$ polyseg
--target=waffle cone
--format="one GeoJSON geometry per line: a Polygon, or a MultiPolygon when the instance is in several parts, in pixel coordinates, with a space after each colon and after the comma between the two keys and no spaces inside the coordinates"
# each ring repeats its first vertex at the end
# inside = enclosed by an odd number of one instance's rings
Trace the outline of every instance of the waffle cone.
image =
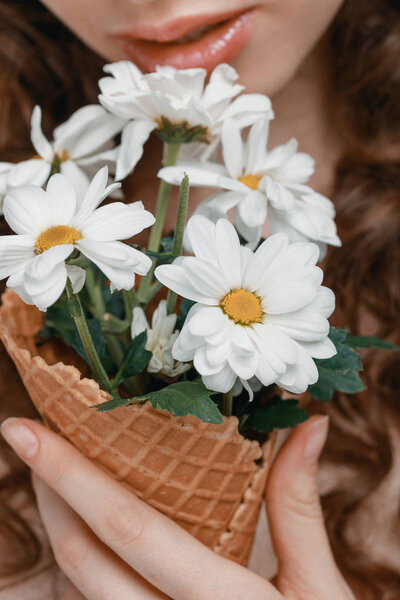
{"type": "Polygon", "coordinates": [[[24,304],[16,294],[8,290],[3,296],[0,311],[0,337],[16,366],[34,404],[48,426],[60,433],[86,456],[150,505],[167,515],[214,551],[246,566],[250,552],[273,449],[272,439],[262,447],[257,442],[244,439],[238,432],[238,420],[234,417],[225,418],[222,425],[205,423],[190,415],[177,418],[166,411],[153,409],[149,401],[140,406],[122,407],[108,413],[100,413],[90,407],[110,399],[94,380],[82,377],[81,372],[74,366],[56,362],[57,358],[47,347],[44,361],[35,342],[35,336],[42,325],[42,314],[35,308],[24,304]]]}

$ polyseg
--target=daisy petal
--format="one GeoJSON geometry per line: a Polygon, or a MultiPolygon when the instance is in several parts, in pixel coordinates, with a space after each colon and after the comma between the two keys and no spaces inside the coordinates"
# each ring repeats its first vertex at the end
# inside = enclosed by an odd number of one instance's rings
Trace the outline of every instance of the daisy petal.
{"type": "Polygon", "coordinates": [[[131,334],[132,340],[141,333],[149,329],[149,324],[142,308],[140,307],[134,307],[132,315],[131,334]]]}
{"type": "Polygon", "coordinates": [[[250,379],[254,376],[257,369],[258,361],[258,357],[256,352],[239,352],[235,351],[230,353],[228,360],[230,366],[237,376],[241,378],[246,380],[250,379]]]}
{"type": "Polygon", "coordinates": [[[47,162],[39,158],[37,159],[32,159],[18,163],[12,167],[9,173],[7,183],[9,188],[13,188],[26,185],[35,185],[41,187],[46,183],[51,171],[51,165],[47,162]]]}
{"type": "Polygon", "coordinates": [[[252,191],[244,197],[238,206],[238,209],[241,219],[246,226],[252,229],[263,225],[267,216],[267,200],[265,195],[258,191],[252,191]]]}
{"type": "Polygon", "coordinates": [[[156,268],[155,273],[156,278],[165,286],[172,290],[179,295],[195,302],[199,302],[203,304],[215,306],[217,302],[216,298],[209,294],[205,295],[193,286],[184,273],[182,266],[174,264],[169,265],[161,265],[156,268]]]}
{"type": "Polygon", "coordinates": [[[35,238],[27,235],[8,235],[0,237],[0,280],[3,279],[20,270],[35,257],[34,250],[34,246],[35,238]]]}
{"type": "Polygon", "coordinates": [[[61,163],[60,170],[61,174],[65,176],[73,185],[75,189],[77,198],[81,200],[83,198],[89,187],[90,183],[89,177],[86,174],[75,162],[69,160],[61,163]]]}
{"type": "Polygon", "coordinates": [[[48,198],[45,191],[36,186],[27,185],[11,190],[6,196],[4,200],[4,216],[11,229],[17,233],[22,234],[32,235],[36,238],[47,226],[47,217],[46,219],[47,208],[51,209],[51,202],[48,198]]]}
{"type": "Polygon", "coordinates": [[[199,258],[214,265],[216,257],[215,226],[210,220],[200,215],[196,215],[189,219],[187,226],[187,235],[194,254],[199,258]]]}
{"type": "Polygon", "coordinates": [[[101,105],[88,105],[79,109],[65,122],[54,130],[54,146],[57,153],[66,150],[71,159],[75,160],[93,153],[114,137],[118,133],[122,130],[125,121],[116,116],[109,113],[101,105]]]}
{"type": "Polygon", "coordinates": [[[279,315],[271,315],[268,319],[268,323],[272,324],[287,334],[293,339],[303,341],[317,341],[328,336],[329,330],[329,323],[325,317],[318,312],[311,310],[307,308],[289,314],[279,315]]]}
{"type": "Polygon", "coordinates": [[[115,189],[112,185],[107,187],[108,175],[108,168],[105,166],[98,171],[92,180],[83,198],[78,198],[79,203],[79,207],[75,217],[75,223],[81,225],[110,193],[115,189]]]}
{"type": "Polygon", "coordinates": [[[271,106],[271,102],[269,98],[261,94],[242,94],[231,103],[224,113],[224,118],[233,118],[240,128],[243,128],[251,125],[259,119],[272,119],[274,115],[271,106]]]}
{"type": "Polygon", "coordinates": [[[234,179],[238,179],[243,173],[243,144],[239,128],[235,122],[231,119],[226,119],[223,125],[221,138],[223,158],[229,176],[234,179]]]}
{"type": "Polygon", "coordinates": [[[117,241],[109,242],[101,242],[87,239],[83,239],[76,243],[77,248],[88,258],[99,267],[100,270],[110,279],[112,291],[116,289],[131,289],[135,281],[135,273],[142,275],[146,275],[152,264],[151,259],[141,252],[127,245],[117,241]]]}
{"type": "Polygon", "coordinates": [[[321,340],[309,342],[299,342],[302,347],[311,357],[319,359],[327,359],[337,354],[336,348],[331,339],[327,337],[321,340]]]}
{"type": "Polygon", "coordinates": [[[204,384],[208,389],[223,393],[227,393],[232,389],[236,379],[236,374],[227,363],[219,372],[212,375],[203,375],[202,378],[204,384]]]}
{"type": "Polygon", "coordinates": [[[65,260],[73,250],[73,245],[60,245],[53,247],[39,255],[30,262],[25,271],[24,286],[26,291],[34,303],[40,310],[44,311],[58,300],[65,288],[67,278],[67,274],[65,260]]]}
{"type": "Polygon", "coordinates": [[[130,238],[134,235],[153,224],[155,219],[152,214],[144,210],[140,212],[120,202],[114,202],[97,209],[85,220],[81,228],[84,237],[90,239],[105,241],[122,240],[130,238]]]}
{"type": "Polygon", "coordinates": [[[240,244],[238,236],[232,224],[228,221],[224,219],[220,219],[215,226],[216,247],[220,270],[226,280],[229,282],[231,289],[241,288],[241,261],[240,244]]]}
{"type": "Polygon", "coordinates": [[[66,265],[67,275],[71,283],[73,292],[78,294],[82,289],[85,283],[86,274],[85,270],[77,266],[70,265],[66,265]]]}
{"type": "Polygon", "coordinates": [[[48,210],[47,217],[47,224],[51,223],[53,225],[69,225],[73,220],[76,209],[77,200],[76,199],[76,192],[72,182],[61,174],[55,174],[50,179],[46,188],[47,196],[46,200],[47,202],[46,210],[48,210]]]}
{"type": "Polygon", "coordinates": [[[269,125],[270,121],[266,119],[260,119],[250,129],[246,145],[246,159],[245,172],[249,174],[256,174],[262,171],[264,161],[265,163],[267,142],[269,133],[269,125]]]}
{"type": "Polygon", "coordinates": [[[206,346],[201,346],[195,350],[193,362],[195,367],[199,374],[206,376],[214,375],[220,371],[222,365],[218,364],[214,365],[209,362],[207,357],[206,346]]]}
{"type": "Polygon", "coordinates": [[[304,307],[315,299],[317,293],[316,286],[306,281],[298,281],[294,282],[288,281],[287,283],[282,285],[277,289],[274,289],[272,285],[270,289],[265,295],[265,304],[268,314],[277,315],[285,313],[290,313],[298,310],[304,307]]]}
{"type": "Polygon", "coordinates": [[[244,274],[243,285],[249,289],[256,290],[261,287],[268,278],[268,270],[274,263],[277,257],[280,258],[288,247],[288,240],[286,235],[277,233],[264,241],[257,250],[254,255],[253,260],[249,263],[247,271],[244,274]]]}
{"type": "Polygon", "coordinates": [[[210,187],[214,188],[219,186],[220,177],[227,174],[225,168],[221,165],[203,163],[200,165],[195,165],[185,164],[169,167],[162,168],[158,173],[158,177],[171,184],[176,185],[180,185],[184,176],[187,174],[189,179],[190,186],[210,187]]]}
{"type": "Polygon", "coordinates": [[[122,134],[116,169],[116,179],[119,180],[123,179],[133,170],[143,154],[143,146],[148,139],[151,133],[157,126],[156,122],[149,120],[144,120],[140,121],[130,121],[124,128],[122,134]]]}
{"type": "Polygon", "coordinates": [[[201,335],[206,336],[211,335],[219,331],[224,326],[227,319],[226,315],[217,307],[203,307],[193,316],[188,324],[189,329],[193,335],[201,335]]]}
{"type": "Polygon", "coordinates": [[[32,114],[31,121],[31,140],[34,147],[38,155],[42,158],[48,163],[52,163],[54,155],[53,149],[51,145],[44,135],[42,131],[41,124],[41,119],[42,115],[41,110],[39,106],[35,106],[32,114]]]}

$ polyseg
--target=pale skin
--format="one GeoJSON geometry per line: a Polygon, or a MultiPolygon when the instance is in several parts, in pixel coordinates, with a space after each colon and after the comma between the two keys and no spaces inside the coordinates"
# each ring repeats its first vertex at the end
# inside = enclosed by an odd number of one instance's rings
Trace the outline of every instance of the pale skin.
{"type": "Polygon", "coordinates": [[[250,597],[254,600],[355,600],[334,561],[325,529],[316,484],[317,461],[325,441],[328,428],[328,418],[316,416],[297,428],[281,450],[274,464],[267,488],[266,497],[273,541],[279,561],[279,571],[274,585],[248,570],[214,553],[166,517],[147,505],[85,458],[67,442],[38,423],[27,419],[8,419],[2,426],[2,435],[32,470],[39,510],[59,566],[87,600],[160,600],[166,598],[177,600],[243,600],[250,597]]]}
{"type": "MultiPolygon", "coordinates": [[[[294,430],[275,461],[266,491],[266,503],[274,547],[279,561],[278,575],[272,584],[246,569],[213,553],[168,519],[141,501],[83,457],[68,443],[36,422],[20,419],[6,422],[1,429],[4,437],[31,469],[39,509],[59,566],[78,590],[72,600],[159,600],[163,598],[178,600],[243,600],[350,600],[354,597],[335,564],[326,532],[316,485],[317,461],[326,439],[328,423],[325,417],[314,417],[294,430]]],[[[317,172],[311,182],[316,190],[329,196],[332,190],[335,163],[342,150],[331,122],[328,103],[330,91],[326,76],[324,35],[344,0],[260,0],[218,0],[218,11],[239,10],[255,6],[258,14],[250,41],[232,62],[248,92],[262,92],[271,96],[276,116],[271,133],[271,147],[292,137],[299,139],[300,150],[308,152],[317,159],[317,172]]],[[[130,22],[163,22],[186,15],[215,13],[215,0],[51,0],[42,1],[89,46],[110,62],[126,58],[111,36],[120,26],[130,22]]],[[[127,197],[143,200],[148,210],[154,210],[157,183],[154,175],[159,167],[152,151],[146,151],[140,167],[126,186],[127,197]]],[[[196,188],[191,193],[192,209],[205,193],[196,188]]],[[[174,215],[170,213],[167,229],[174,227],[174,215]]],[[[146,145],[158,150],[156,140],[146,145]]]]}

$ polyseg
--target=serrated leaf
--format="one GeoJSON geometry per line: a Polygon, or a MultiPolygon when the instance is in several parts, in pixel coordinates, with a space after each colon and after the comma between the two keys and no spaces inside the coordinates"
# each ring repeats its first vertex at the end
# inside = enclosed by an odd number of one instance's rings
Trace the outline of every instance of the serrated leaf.
{"type": "Polygon", "coordinates": [[[283,400],[277,396],[263,406],[258,407],[250,413],[243,426],[244,429],[252,429],[259,432],[269,433],[275,429],[281,429],[295,426],[305,421],[309,418],[307,411],[298,407],[298,401],[293,399],[283,400]]]}
{"type": "Polygon", "coordinates": [[[331,400],[335,390],[345,393],[351,394],[363,391],[365,387],[357,371],[352,371],[345,372],[339,371],[335,371],[318,367],[319,374],[319,378],[317,383],[309,387],[308,390],[314,399],[325,402],[327,402],[331,400]]]}
{"type": "Polygon", "coordinates": [[[152,352],[145,348],[147,340],[147,331],[145,330],[135,337],[129,346],[123,359],[121,366],[115,379],[116,385],[128,378],[137,375],[145,370],[152,357],[152,352]]]}
{"type": "Polygon", "coordinates": [[[330,327],[329,337],[335,345],[337,351],[336,355],[328,359],[315,359],[315,363],[322,366],[324,368],[328,368],[334,370],[348,372],[346,371],[354,370],[359,371],[363,369],[362,363],[359,355],[347,344],[348,334],[347,330],[342,330],[330,327]]]}
{"type": "Polygon", "coordinates": [[[335,390],[346,393],[357,393],[365,389],[364,385],[360,377],[359,373],[363,368],[361,360],[357,353],[349,346],[348,342],[349,334],[347,330],[342,330],[331,327],[329,336],[335,345],[337,351],[336,355],[328,359],[314,359],[319,375],[318,382],[308,388],[308,390],[314,399],[321,401],[327,402],[331,399],[335,390]]]}
{"type": "Polygon", "coordinates": [[[135,399],[129,398],[122,398],[116,393],[112,393],[112,400],[93,406],[98,412],[107,412],[113,410],[122,406],[125,406],[130,404],[137,403],[135,399]]]}
{"type": "MultiPolygon", "coordinates": [[[[99,319],[92,318],[87,320],[87,323],[92,340],[95,348],[100,360],[104,360],[106,353],[106,344],[102,332],[101,327],[101,323],[99,319]]],[[[75,328],[75,335],[73,343],[71,344],[78,353],[90,366],[90,362],[88,358],[77,330],[75,328]]]]}
{"type": "Polygon", "coordinates": [[[399,352],[400,350],[400,346],[393,345],[393,344],[378,337],[374,336],[354,336],[350,335],[347,337],[346,344],[353,348],[357,348],[361,349],[368,348],[373,348],[391,350],[399,352]]]}
{"type": "Polygon", "coordinates": [[[154,408],[167,410],[177,417],[192,414],[205,422],[221,424],[223,420],[217,406],[210,397],[214,393],[206,388],[202,382],[193,382],[187,381],[174,383],[160,390],[153,392],[141,397],[140,399],[149,399],[154,408]]]}

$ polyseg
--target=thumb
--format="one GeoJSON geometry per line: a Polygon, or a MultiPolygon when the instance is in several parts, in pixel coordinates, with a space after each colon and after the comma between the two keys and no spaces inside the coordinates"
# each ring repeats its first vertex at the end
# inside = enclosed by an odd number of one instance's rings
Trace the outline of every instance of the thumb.
{"type": "Polygon", "coordinates": [[[335,564],[324,523],[316,482],[317,462],[327,437],[329,421],[327,416],[315,416],[305,423],[297,427],[280,451],[271,472],[267,488],[267,507],[272,537],[279,562],[277,585],[282,594],[290,598],[307,598],[307,600],[345,600],[354,598],[335,564]]]}

